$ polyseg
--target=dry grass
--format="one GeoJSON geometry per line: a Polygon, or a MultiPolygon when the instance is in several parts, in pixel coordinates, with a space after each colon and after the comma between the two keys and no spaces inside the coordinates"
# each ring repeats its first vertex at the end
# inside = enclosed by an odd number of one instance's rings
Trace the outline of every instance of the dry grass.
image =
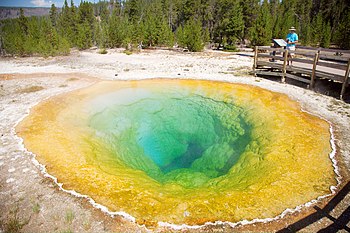
{"type": "Polygon", "coordinates": [[[39,204],[40,203],[35,203],[34,205],[33,203],[32,209],[34,213],[38,214],[40,212],[41,208],[39,204]]]}
{"type": "Polygon", "coordinates": [[[65,81],[76,81],[80,79],[77,78],[70,78],[65,81]]]}
{"type": "Polygon", "coordinates": [[[69,209],[66,213],[65,218],[66,222],[70,224],[72,223],[75,217],[75,215],[73,211],[69,209]]]}
{"type": "Polygon", "coordinates": [[[125,53],[127,55],[132,55],[134,53],[132,51],[128,50],[124,50],[123,53],[125,53]]]}
{"type": "Polygon", "coordinates": [[[3,85],[0,85],[0,96],[5,96],[6,95],[5,90],[3,85]]]}
{"type": "Polygon", "coordinates": [[[30,87],[24,88],[19,90],[18,93],[31,93],[43,90],[45,88],[41,86],[32,86],[30,87]]]}
{"type": "Polygon", "coordinates": [[[24,221],[20,220],[18,216],[18,212],[19,208],[17,206],[14,210],[10,211],[10,217],[9,215],[6,221],[1,221],[0,224],[0,229],[4,230],[4,232],[10,233],[14,233],[21,232],[21,229],[26,225],[29,223],[29,219],[24,221]]]}

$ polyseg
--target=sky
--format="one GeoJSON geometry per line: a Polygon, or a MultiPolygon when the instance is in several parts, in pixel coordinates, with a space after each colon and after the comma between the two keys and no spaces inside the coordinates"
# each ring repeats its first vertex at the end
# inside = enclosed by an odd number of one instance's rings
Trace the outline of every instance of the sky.
{"type": "MultiPolygon", "coordinates": [[[[0,6],[15,7],[49,7],[52,5],[50,4],[55,4],[56,7],[62,7],[64,2],[64,0],[0,0],[0,6]]],[[[79,4],[81,0],[74,0],[75,5],[79,5],[79,4]]],[[[68,4],[70,5],[71,0],[67,0],[68,4]]],[[[94,0],[90,0],[90,2],[94,2],[94,0]]],[[[95,0],[95,2],[98,2],[98,0],[95,0]]]]}

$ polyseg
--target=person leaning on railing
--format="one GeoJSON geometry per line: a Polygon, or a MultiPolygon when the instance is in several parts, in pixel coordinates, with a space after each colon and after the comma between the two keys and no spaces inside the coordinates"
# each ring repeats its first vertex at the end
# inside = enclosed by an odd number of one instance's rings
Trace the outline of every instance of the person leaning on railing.
{"type": "MultiPolygon", "coordinates": [[[[296,46],[297,41],[298,43],[298,36],[294,27],[291,27],[289,30],[289,32],[286,38],[287,46],[288,53],[288,57],[294,58],[294,53],[296,46]]],[[[289,59],[287,64],[288,66],[289,64],[289,59]]],[[[290,60],[292,66],[292,59],[291,61],[290,60]]]]}

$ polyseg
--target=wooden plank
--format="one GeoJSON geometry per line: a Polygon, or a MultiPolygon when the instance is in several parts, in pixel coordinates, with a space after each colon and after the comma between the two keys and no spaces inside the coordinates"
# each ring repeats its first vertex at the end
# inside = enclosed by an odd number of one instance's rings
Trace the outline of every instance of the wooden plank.
{"type": "Polygon", "coordinates": [[[253,66],[253,70],[254,72],[257,66],[258,51],[257,46],[255,46],[254,61],[253,66]]]}
{"type": "Polygon", "coordinates": [[[258,53],[257,57],[267,58],[271,58],[272,55],[264,53],[258,53]]]}
{"type": "Polygon", "coordinates": [[[311,80],[300,77],[289,73],[286,73],[286,77],[289,78],[299,81],[310,84],[311,80]]]}
{"type": "Polygon", "coordinates": [[[326,52],[332,52],[337,53],[335,52],[344,53],[350,53],[350,50],[333,49],[329,49],[320,47],[319,48],[304,46],[298,46],[298,48],[308,50],[318,50],[326,52]]]}
{"type": "MultiPolygon", "coordinates": [[[[319,71],[316,71],[316,77],[327,79],[340,82],[343,82],[344,78],[343,76],[332,74],[327,73],[319,71]]],[[[300,74],[306,74],[311,76],[311,70],[287,66],[286,71],[290,72],[294,72],[300,74]]],[[[263,70],[265,71],[259,70],[254,71],[257,73],[260,72],[264,72],[264,74],[269,75],[265,73],[274,73],[271,75],[276,76],[283,76],[283,73],[269,71],[263,70]],[[276,75],[276,73],[280,74],[278,75],[276,75]]],[[[310,81],[312,80],[306,79],[304,80],[309,80],[308,83],[312,82],[310,81]]],[[[293,74],[285,73],[287,74],[291,75],[293,74]]],[[[347,81],[350,82],[350,80],[347,81]]]]}
{"type": "Polygon", "coordinates": [[[258,70],[254,71],[255,74],[260,75],[275,76],[282,76],[282,73],[280,72],[262,71],[264,70],[258,70]]]}
{"type": "MultiPolygon", "coordinates": [[[[299,45],[298,48],[306,50],[312,50],[313,51],[318,50],[320,49],[315,47],[303,46],[299,45]]],[[[315,52],[314,53],[315,55],[315,52]]]]}
{"type": "Polygon", "coordinates": [[[284,58],[282,72],[283,73],[281,81],[283,82],[281,83],[285,83],[286,68],[287,64],[288,54],[288,50],[285,50],[284,53],[284,58]]]}
{"type": "Polygon", "coordinates": [[[267,46],[258,46],[258,50],[262,50],[275,51],[283,52],[285,50],[282,48],[275,48],[267,46]]]}
{"type": "Polygon", "coordinates": [[[259,50],[268,49],[272,47],[270,46],[254,46],[259,50]]]}
{"type": "Polygon", "coordinates": [[[333,63],[327,62],[318,61],[317,65],[320,66],[328,67],[341,70],[346,70],[347,68],[346,64],[333,63]]]}
{"type": "Polygon", "coordinates": [[[344,81],[342,87],[341,93],[340,95],[340,99],[343,100],[343,97],[345,93],[346,89],[348,85],[349,76],[350,70],[350,59],[349,59],[346,72],[344,77],[344,81]]]}
{"type": "Polygon", "coordinates": [[[294,66],[287,66],[287,71],[298,73],[302,74],[306,74],[311,76],[312,72],[312,70],[307,68],[298,67],[294,66]]]}
{"type": "Polygon", "coordinates": [[[346,63],[348,61],[349,57],[338,56],[326,54],[321,54],[320,57],[320,59],[326,60],[330,60],[339,62],[343,62],[346,63]]]}
{"type": "Polygon", "coordinates": [[[293,62],[300,62],[306,64],[304,63],[309,64],[313,64],[313,60],[305,59],[297,58],[293,58],[293,62]]]}
{"type": "MultiPolygon", "coordinates": [[[[320,58],[318,59],[329,60],[340,62],[345,62],[346,64],[350,56],[350,54],[346,54],[342,56],[338,56],[334,54],[326,53],[323,50],[323,54],[321,50],[319,50],[320,52],[320,58]]],[[[310,56],[314,57],[315,52],[314,51],[318,49],[310,50],[308,50],[302,49],[298,47],[294,53],[299,55],[303,55],[307,57],[311,57],[310,56]]]]}
{"type": "MultiPolygon", "coordinates": [[[[347,56],[337,56],[328,54],[324,54],[320,53],[320,58],[318,59],[327,60],[331,60],[333,61],[347,63],[348,60],[350,56],[350,53],[347,58],[347,56]]],[[[295,54],[300,55],[302,55],[306,57],[311,57],[313,58],[315,53],[313,52],[296,49],[295,54]]]]}
{"type": "Polygon", "coordinates": [[[316,76],[316,72],[317,64],[319,59],[319,55],[320,51],[318,51],[315,55],[313,65],[311,77],[311,80],[309,88],[312,89],[314,88],[315,84],[316,76]]]}
{"type": "Polygon", "coordinates": [[[321,52],[337,53],[350,54],[350,50],[336,49],[324,48],[320,47],[319,50],[323,51],[321,52]]]}
{"type": "Polygon", "coordinates": [[[294,51],[293,51],[295,54],[302,55],[309,57],[310,57],[314,58],[315,52],[316,51],[309,51],[301,50],[298,48],[294,51]]]}
{"type": "MultiPolygon", "coordinates": [[[[340,82],[343,82],[344,76],[331,73],[323,72],[325,71],[320,71],[316,70],[315,75],[316,77],[328,79],[340,82]]],[[[294,72],[299,74],[312,75],[312,71],[311,69],[307,69],[299,67],[291,66],[287,66],[287,71],[290,72],[294,72]]]]}
{"type": "Polygon", "coordinates": [[[277,63],[273,62],[265,61],[258,61],[257,64],[257,66],[265,66],[273,68],[280,69],[282,70],[282,64],[277,63]]]}
{"type": "Polygon", "coordinates": [[[335,81],[341,82],[341,84],[344,80],[344,76],[335,74],[333,74],[321,71],[316,71],[316,77],[318,77],[328,79],[335,81]]]}
{"type": "Polygon", "coordinates": [[[268,54],[259,53],[258,56],[258,57],[267,58],[278,60],[283,61],[284,59],[284,58],[280,56],[276,56],[268,54]]]}

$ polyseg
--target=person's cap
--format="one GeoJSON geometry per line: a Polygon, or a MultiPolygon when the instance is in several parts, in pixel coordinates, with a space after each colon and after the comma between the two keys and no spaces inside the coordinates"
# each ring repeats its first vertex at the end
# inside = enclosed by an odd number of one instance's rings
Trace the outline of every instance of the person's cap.
{"type": "Polygon", "coordinates": [[[292,26],[289,30],[292,31],[296,31],[295,27],[292,26]]]}

